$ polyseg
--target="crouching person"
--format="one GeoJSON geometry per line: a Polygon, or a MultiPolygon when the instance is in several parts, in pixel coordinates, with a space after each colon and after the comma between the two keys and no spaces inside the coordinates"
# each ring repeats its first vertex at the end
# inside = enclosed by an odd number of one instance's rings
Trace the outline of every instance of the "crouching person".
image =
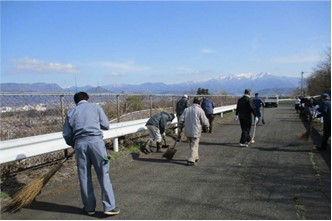
{"type": "Polygon", "coordinates": [[[199,158],[199,143],[201,135],[202,130],[202,126],[208,128],[209,126],[209,121],[200,105],[201,101],[201,99],[197,97],[195,97],[193,101],[193,105],[185,109],[183,113],[180,118],[180,124],[184,125],[184,132],[188,139],[190,149],[190,153],[187,162],[187,164],[191,166],[198,162],[199,158]]]}
{"type": "Polygon", "coordinates": [[[163,151],[161,146],[162,136],[165,132],[165,129],[168,123],[171,123],[175,117],[175,115],[164,112],[162,112],[152,116],[147,122],[145,126],[146,126],[148,130],[149,136],[147,143],[145,145],[145,152],[148,153],[154,152],[149,147],[152,142],[155,141],[157,142],[157,151],[155,152],[161,153],[165,152],[163,151]]]}

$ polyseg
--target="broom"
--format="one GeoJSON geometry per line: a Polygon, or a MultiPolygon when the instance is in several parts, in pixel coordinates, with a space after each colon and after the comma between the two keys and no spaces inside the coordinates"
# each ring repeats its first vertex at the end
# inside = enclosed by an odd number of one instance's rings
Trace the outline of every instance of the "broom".
{"type": "Polygon", "coordinates": [[[301,139],[305,140],[306,142],[309,138],[312,130],[313,125],[312,120],[311,118],[309,124],[310,124],[309,127],[305,133],[301,135],[301,139]]]}
{"type": "Polygon", "coordinates": [[[177,151],[175,148],[176,144],[178,143],[175,141],[173,146],[172,147],[167,149],[167,151],[161,156],[163,157],[169,159],[167,160],[172,160],[172,159],[174,155],[177,151]]]}
{"type": "Polygon", "coordinates": [[[62,166],[74,153],[74,151],[73,151],[68,154],[69,155],[48,172],[42,176],[33,180],[33,181],[28,184],[21,189],[15,194],[11,200],[2,210],[2,212],[7,212],[12,213],[16,212],[22,208],[23,207],[30,205],[35,198],[40,192],[50,179],[62,166]]]}

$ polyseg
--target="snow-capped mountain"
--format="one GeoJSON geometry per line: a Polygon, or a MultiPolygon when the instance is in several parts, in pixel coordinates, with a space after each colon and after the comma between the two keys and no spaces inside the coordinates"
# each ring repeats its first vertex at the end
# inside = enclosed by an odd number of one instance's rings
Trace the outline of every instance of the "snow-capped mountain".
{"type": "MultiPolygon", "coordinates": [[[[230,95],[239,95],[243,93],[244,89],[251,88],[254,93],[257,92],[262,95],[267,94],[287,94],[291,91],[299,87],[300,83],[300,77],[295,77],[277,76],[266,72],[260,73],[242,73],[230,75],[224,75],[209,79],[196,82],[192,81],[174,84],[156,83],[145,83],[137,85],[132,85],[128,84],[124,85],[106,85],[97,87],[87,86],[79,88],[63,89],[64,92],[69,90],[74,91],[82,90],[80,91],[87,91],[91,93],[95,92],[130,93],[168,94],[183,94],[181,93],[195,94],[198,88],[204,88],[209,89],[209,92],[213,94],[218,94],[224,92],[230,95]]],[[[1,84],[1,92],[17,92],[22,90],[21,84],[1,84]]],[[[40,87],[38,91],[33,83],[28,88],[28,84],[24,84],[24,91],[34,92],[33,91],[40,92],[49,92],[50,87],[45,87],[49,89],[44,91],[40,87]]],[[[55,92],[59,92],[59,88],[55,92]]]]}

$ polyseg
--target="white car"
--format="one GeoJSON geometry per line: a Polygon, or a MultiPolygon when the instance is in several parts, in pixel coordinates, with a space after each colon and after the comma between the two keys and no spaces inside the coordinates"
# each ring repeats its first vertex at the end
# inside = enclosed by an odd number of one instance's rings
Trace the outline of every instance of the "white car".
{"type": "Polygon", "coordinates": [[[267,96],[266,98],[265,96],[264,104],[265,102],[265,107],[270,107],[270,106],[274,107],[278,107],[279,103],[279,97],[277,96],[267,96]]]}

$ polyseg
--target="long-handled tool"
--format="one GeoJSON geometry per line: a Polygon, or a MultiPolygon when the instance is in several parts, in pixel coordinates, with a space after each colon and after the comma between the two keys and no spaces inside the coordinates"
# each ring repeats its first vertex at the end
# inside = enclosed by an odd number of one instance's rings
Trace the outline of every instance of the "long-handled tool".
{"type": "Polygon", "coordinates": [[[172,160],[172,159],[174,155],[177,151],[175,148],[175,147],[177,143],[176,141],[175,141],[173,146],[171,148],[169,147],[166,152],[161,156],[168,159],[168,160],[172,160]]]}
{"type": "Polygon", "coordinates": [[[33,180],[33,181],[28,184],[21,189],[16,193],[8,204],[4,207],[3,206],[2,212],[7,212],[12,213],[16,212],[22,208],[22,207],[30,205],[31,203],[40,192],[50,179],[63,165],[74,153],[74,151],[73,151],[68,154],[68,156],[64,159],[48,172],[42,176],[33,180]]]}
{"type": "Polygon", "coordinates": [[[162,145],[162,148],[168,148],[169,146],[168,144],[167,146],[166,140],[166,136],[162,136],[163,142],[164,140],[164,145],[162,145]]]}
{"type": "Polygon", "coordinates": [[[251,141],[251,143],[255,143],[255,139],[254,141],[256,131],[256,127],[257,125],[255,121],[254,125],[254,129],[253,134],[251,141]]]}
{"type": "Polygon", "coordinates": [[[305,140],[306,142],[308,140],[311,134],[312,129],[313,125],[312,119],[310,119],[309,123],[309,127],[305,133],[301,135],[301,139],[305,140]]]}

